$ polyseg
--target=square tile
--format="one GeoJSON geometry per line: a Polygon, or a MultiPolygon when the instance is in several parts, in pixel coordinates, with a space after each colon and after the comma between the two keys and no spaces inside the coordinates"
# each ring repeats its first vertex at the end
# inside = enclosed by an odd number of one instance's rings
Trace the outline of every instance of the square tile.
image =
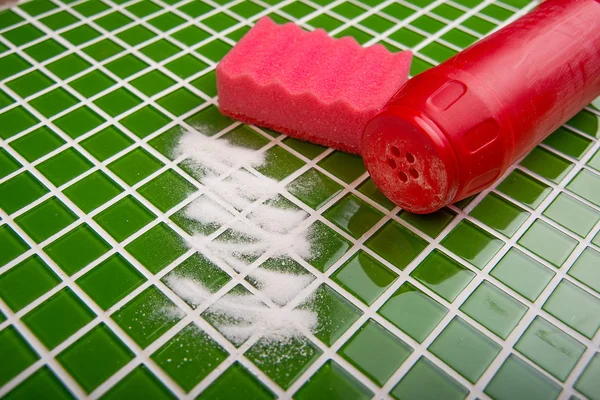
{"type": "Polygon", "coordinates": [[[85,70],[92,65],[81,57],[75,54],[71,54],[62,58],[47,65],[47,69],[54,73],[58,78],[62,79],[66,79],[85,70]]]}
{"type": "Polygon", "coordinates": [[[358,29],[354,27],[349,27],[335,34],[335,37],[338,38],[349,36],[353,37],[359,44],[364,45],[368,42],[373,39],[373,36],[366,32],[362,30],[358,29]]]}
{"type": "Polygon", "coordinates": [[[185,19],[171,12],[167,12],[160,15],[149,20],[148,21],[149,24],[162,31],[165,32],[170,30],[185,22],[185,19]]]}
{"type": "Polygon", "coordinates": [[[104,261],[92,269],[76,281],[77,285],[83,289],[89,297],[105,311],[121,300],[135,289],[145,282],[144,276],[133,267],[124,257],[119,254],[115,254],[104,261]]]}
{"type": "Polygon", "coordinates": [[[549,262],[555,266],[560,268],[578,244],[578,241],[565,234],[543,221],[538,219],[533,224],[517,242],[535,254],[549,262]]]}
{"type": "Polygon", "coordinates": [[[311,248],[319,248],[319,252],[313,252],[310,257],[305,260],[319,271],[324,272],[329,269],[332,265],[347,252],[351,245],[348,241],[320,221],[316,221],[308,230],[308,238],[311,248]]]}
{"type": "Polygon", "coordinates": [[[165,65],[165,67],[178,76],[183,79],[185,79],[203,70],[209,65],[201,61],[197,58],[190,54],[187,54],[165,65]]]}
{"type": "Polygon", "coordinates": [[[69,83],[71,87],[72,87],[85,97],[89,98],[111,87],[116,83],[113,79],[109,77],[103,72],[97,69],[95,69],[90,72],[75,80],[69,83]]]}
{"type": "Polygon", "coordinates": [[[586,396],[591,399],[597,399],[600,392],[600,384],[597,378],[600,373],[600,354],[596,353],[586,367],[577,380],[577,381],[573,387],[586,396]]]}
{"type": "Polygon", "coordinates": [[[82,106],[74,110],[54,121],[54,124],[70,137],[74,139],[85,134],[101,125],[105,122],[105,119],[86,106],[82,106]]]}
{"type": "Polygon", "coordinates": [[[347,233],[356,239],[358,239],[366,233],[383,217],[382,213],[352,194],[348,194],[323,213],[323,216],[347,233]]]}
{"type": "Polygon", "coordinates": [[[600,253],[590,247],[587,247],[574,263],[572,267],[569,269],[568,274],[589,287],[598,293],[600,293],[600,253]]]}
{"type": "Polygon", "coordinates": [[[209,96],[213,97],[217,95],[216,82],[216,74],[214,70],[213,70],[190,82],[193,86],[202,91],[209,96]]]}
{"type": "Polygon", "coordinates": [[[56,8],[56,4],[51,1],[47,0],[37,0],[39,1],[30,2],[19,5],[19,8],[32,16],[36,16],[40,14],[45,13],[56,8]]]}
{"type": "Polygon", "coordinates": [[[140,194],[161,211],[165,212],[178,204],[197,190],[196,187],[182,177],[172,169],[169,169],[153,179],[149,182],[145,184],[137,190],[140,194]]]}
{"type": "Polygon", "coordinates": [[[92,135],[80,142],[81,146],[99,161],[103,161],[111,157],[133,144],[133,140],[131,139],[122,132],[113,126],[110,126],[92,135]]]}
{"type": "MultiPolygon", "coordinates": [[[[234,120],[221,114],[217,106],[210,105],[185,120],[185,122],[197,129],[207,136],[212,136],[233,124],[234,120]]],[[[279,146],[274,146],[275,150],[269,149],[264,156],[271,158],[271,162],[266,162],[262,173],[273,178],[280,180],[287,176],[298,168],[299,161],[290,154],[282,152],[279,146]]]]}
{"type": "Polygon", "coordinates": [[[149,67],[147,63],[130,54],[127,54],[105,65],[107,69],[120,78],[124,79],[145,69],[149,67]]]}
{"type": "Polygon", "coordinates": [[[131,85],[147,96],[152,96],[159,93],[177,83],[172,79],[163,73],[157,70],[153,70],[131,81],[131,85]]]}
{"type": "Polygon", "coordinates": [[[164,223],[160,223],[136,239],[124,248],[153,274],[157,273],[186,252],[187,247],[182,238],[178,235],[164,223]]]}
{"type": "Polygon", "coordinates": [[[583,156],[592,143],[590,140],[564,127],[560,127],[546,138],[543,143],[568,156],[579,159],[583,156]]]}
{"type": "MultiPolygon", "coordinates": [[[[257,168],[257,170],[267,177],[280,181],[284,179],[301,168],[304,164],[304,162],[279,146],[274,146],[265,151],[265,161],[263,165],[257,168]]],[[[232,121],[225,117],[220,117],[227,120],[222,123],[228,123],[232,121]]]]}
{"type": "Polygon", "coordinates": [[[101,36],[100,32],[91,27],[87,25],[82,25],[72,29],[60,34],[67,40],[72,44],[78,46],[94,39],[101,36]]]}
{"type": "Polygon", "coordinates": [[[457,54],[458,52],[435,41],[423,47],[420,52],[424,55],[440,63],[443,62],[457,54]]]}
{"type": "Polygon", "coordinates": [[[37,69],[7,83],[6,85],[18,95],[23,98],[26,98],[55,84],[54,81],[38,70],[37,69]]]}
{"type": "MultiPolygon", "coordinates": [[[[52,30],[56,31],[62,29],[79,21],[79,19],[74,16],[66,11],[61,11],[39,19],[43,23],[52,30]]],[[[36,3],[33,2],[29,4],[36,3]]]]}
{"type": "MultiPolygon", "coordinates": [[[[136,46],[141,43],[145,42],[155,37],[157,35],[145,27],[140,25],[135,25],[117,34],[116,36],[131,46],[136,46]]],[[[154,4],[149,1],[144,1],[135,4],[149,3],[154,4]]],[[[135,58],[135,55],[130,57],[135,58]]]]}
{"type": "Polygon", "coordinates": [[[64,46],[60,44],[53,39],[49,39],[34,45],[24,50],[27,54],[37,61],[42,62],[57,56],[68,50],[64,46]]]}
{"type": "Polygon", "coordinates": [[[55,186],[59,187],[93,167],[93,164],[80,153],[72,147],[69,147],[45,161],[37,165],[36,168],[39,172],[55,186]]]}
{"type": "Polygon", "coordinates": [[[26,171],[0,184],[0,206],[6,213],[10,214],[22,208],[38,199],[48,192],[48,189],[29,172],[26,171]]]}
{"type": "Polygon", "coordinates": [[[378,254],[397,268],[402,270],[425,249],[427,242],[398,223],[394,221],[389,221],[370,237],[365,243],[366,247],[378,254]]]}
{"type": "Polygon", "coordinates": [[[210,42],[200,47],[196,52],[204,56],[214,62],[218,62],[231,50],[232,46],[222,41],[217,39],[210,42]]]}
{"type": "Polygon", "coordinates": [[[7,394],[5,398],[14,399],[25,399],[38,398],[43,393],[47,398],[62,399],[71,399],[72,395],[64,385],[47,366],[43,366],[7,394]]]}
{"type": "Polygon", "coordinates": [[[148,15],[152,14],[161,10],[161,7],[151,1],[147,0],[142,1],[138,2],[124,8],[139,18],[142,18],[148,15]]]}
{"type": "Polygon", "coordinates": [[[9,77],[23,71],[28,68],[32,65],[30,63],[24,60],[17,54],[14,53],[0,58],[0,80],[4,80],[9,77]]]}
{"type": "Polygon", "coordinates": [[[124,48],[107,38],[86,47],[82,49],[87,55],[91,57],[95,60],[99,62],[103,61],[116,55],[124,51],[124,48]]]}
{"type": "Polygon", "coordinates": [[[44,36],[44,33],[40,30],[32,25],[28,23],[29,24],[22,25],[16,28],[3,32],[2,36],[13,44],[18,47],[44,36]]]}
{"type": "Polygon", "coordinates": [[[18,170],[22,165],[17,161],[4,149],[0,147],[0,179],[5,177],[18,170]]]}
{"type": "Polygon", "coordinates": [[[339,151],[334,151],[334,152],[319,162],[318,165],[335,176],[346,183],[351,183],[366,172],[362,158],[359,156],[341,152],[339,151]]]}
{"type": "Polygon", "coordinates": [[[49,118],[77,104],[78,100],[64,89],[62,88],[57,88],[34,99],[29,102],[36,110],[46,117],[49,118]]]}
{"type": "Polygon", "coordinates": [[[456,214],[448,208],[444,208],[429,214],[415,214],[407,212],[403,209],[398,216],[413,226],[417,228],[429,236],[433,238],[437,237],[442,231],[452,220],[456,214]]]}
{"type": "Polygon", "coordinates": [[[161,129],[171,121],[169,118],[152,106],[148,105],[138,110],[119,121],[122,125],[137,136],[143,138],[161,129]]]}
{"type": "Polygon", "coordinates": [[[181,88],[172,92],[157,100],[157,103],[169,112],[177,117],[182,115],[203,104],[206,101],[185,88],[181,88]]]}
{"type": "Polygon", "coordinates": [[[99,0],[88,0],[73,7],[74,10],[86,17],[90,17],[101,12],[105,11],[110,8],[106,4],[99,0]]]}
{"type": "Polygon", "coordinates": [[[566,124],[579,130],[591,136],[598,137],[598,116],[586,110],[582,110],[567,122],[566,124]]]}
{"type": "Polygon", "coordinates": [[[5,224],[0,227],[0,266],[3,266],[25,252],[30,248],[17,233],[5,224]]]}
{"type": "Polygon", "coordinates": [[[183,12],[189,16],[195,18],[207,13],[214,9],[211,5],[207,4],[202,1],[194,0],[179,7],[179,10],[183,12]]]}
{"type": "Polygon", "coordinates": [[[507,201],[494,193],[490,193],[472,210],[470,214],[485,224],[508,237],[512,237],[530,215],[530,213],[515,205],[507,201]]]}
{"type": "Polygon", "coordinates": [[[212,383],[208,386],[198,398],[204,400],[224,398],[243,398],[261,400],[275,399],[275,395],[251,373],[244,367],[239,362],[235,362],[212,383]]]}
{"type": "Polygon", "coordinates": [[[77,216],[56,197],[51,198],[16,218],[15,221],[24,232],[37,243],[44,241],[78,219],[77,216]]]}
{"type": "Polygon", "coordinates": [[[423,260],[411,274],[411,276],[424,285],[449,302],[453,302],[456,298],[469,283],[474,278],[475,274],[438,250],[434,250],[423,260]]]}
{"type": "MultiPolygon", "coordinates": [[[[195,26],[196,25],[192,25],[171,34],[170,36],[183,44],[187,46],[192,46],[196,44],[209,38],[211,35],[204,30],[195,26]]],[[[244,2],[245,3],[238,3],[242,5],[249,3],[244,2]]]]}
{"type": "Polygon", "coordinates": [[[74,183],[62,192],[84,212],[88,213],[105,203],[123,191],[124,190],[113,181],[102,171],[97,171],[74,183]]]}
{"type": "Polygon", "coordinates": [[[132,19],[126,16],[118,11],[113,12],[105,15],[99,18],[94,20],[94,23],[98,25],[108,31],[112,31],[120,28],[132,22],[132,19]]]}
{"type": "Polygon", "coordinates": [[[115,117],[123,113],[143,102],[140,99],[128,90],[124,88],[119,88],[114,91],[109,93],[94,101],[95,104],[112,117],[115,117]]]}
{"type": "Polygon", "coordinates": [[[28,161],[32,162],[55,150],[64,144],[66,142],[45,125],[11,142],[10,146],[14,149],[24,158],[28,161]]]}
{"type": "Polygon", "coordinates": [[[567,160],[545,149],[536,146],[521,162],[521,165],[531,171],[555,183],[559,183],[573,167],[573,164],[567,160]]]}
{"type": "Polygon", "coordinates": [[[516,300],[508,294],[487,281],[483,281],[478,287],[461,306],[460,310],[487,328],[502,339],[506,339],[528,310],[528,307],[516,300]]]}
{"type": "Polygon", "coordinates": [[[234,18],[224,13],[218,13],[210,16],[200,21],[205,25],[214,30],[218,32],[225,30],[240,22],[234,18]]]}
{"type": "Polygon", "coordinates": [[[40,358],[26,341],[12,325],[11,325],[0,331],[0,358],[3,360],[10,360],[10,362],[3,362],[0,366],[0,385],[4,385],[40,358]]]}
{"type": "Polygon", "coordinates": [[[294,394],[294,398],[300,400],[309,400],[319,398],[334,398],[338,396],[342,398],[360,400],[372,399],[373,393],[337,363],[333,360],[329,360],[294,394]]]}
{"type": "Polygon", "coordinates": [[[144,179],[162,167],[163,163],[161,162],[145,150],[138,147],[108,165],[108,168],[126,183],[131,186],[144,179]]]}
{"type": "Polygon", "coordinates": [[[159,62],[172,56],[176,54],[181,50],[179,47],[164,39],[161,39],[140,49],[141,54],[142,53],[154,61],[159,62]]]}
{"type": "Polygon", "coordinates": [[[483,230],[467,220],[462,220],[440,243],[453,253],[469,262],[479,269],[483,269],[505,243],[483,230]]]}
{"type": "Polygon", "coordinates": [[[116,240],[120,242],[127,238],[155,219],[155,215],[152,213],[142,204],[132,196],[127,196],[94,217],[95,221],[116,240]]]}
{"type": "Polygon", "coordinates": [[[600,219],[598,211],[565,193],[561,192],[543,213],[543,214],[566,228],[584,238],[593,228],[600,219]]]}
{"type": "Polygon", "coordinates": [[[587,200],[597,206],[600,206],[600,175],[597,174],[584,169],[579,172],[567,186],[567,189],[587,200]]]}
{"type": "Polygon", "coordinates": [[[102,396],[107,400],[125,400],[137,396],[159,400],[171,400],[175,398],[172,392],[149,370],[145,364],[141,364],[120,381],[102,396]]]}

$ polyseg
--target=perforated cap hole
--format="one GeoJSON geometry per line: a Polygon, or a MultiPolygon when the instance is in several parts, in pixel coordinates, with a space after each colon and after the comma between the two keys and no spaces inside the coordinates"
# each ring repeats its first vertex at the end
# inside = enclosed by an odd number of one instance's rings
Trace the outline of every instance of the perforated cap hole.
{"type": "Polygon", "coordinates": [[[399,179],[403,182],[406,183],[408,181],[408,177],[406,173],[402,171],[401,170],[398,174],[399,179]]]}
{"type": "Polygon", "coordinates": [[[387,162],[388,162],[389,166],[393,169],[395,169],[397,166],[396,162],[393,159],[389,158],[387,162]]]}
{"type": "Polygon", "coordinates": [[[411,168],[409,171],[410,175],[414,178],[416,179],[419,178],[419,173],[415,168],[411,168]]]}
{"type": "Polygon", "coordinates": [[[415,158],[413,154],[411,153],[406,153],[406,155],[405,156],[407,161],[412,164],[413,163],[415,162],[415,158]]]}
{"type": "Polygon", "coordinates": [[[399,157],[401,153],[400,153],[399,149],[395,146],[391,146],[391,151],[394,156],[399,157]]]}

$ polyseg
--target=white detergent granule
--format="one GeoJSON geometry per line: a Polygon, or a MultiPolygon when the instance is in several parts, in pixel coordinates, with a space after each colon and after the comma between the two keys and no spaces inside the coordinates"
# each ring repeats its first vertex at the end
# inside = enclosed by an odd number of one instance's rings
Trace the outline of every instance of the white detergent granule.
{"type": "MultiPolygon", "coordinates": [[[[216,326],[224,336],[236,344],[241,344],[251,336],[260,335],[264,340],[281,341],[303,336],[303,332],[312,332],[318,323],[316,312],[308,309],[287,309],[283,307],[314,280],[314,276],[306,271],[302,274],[262,268],[250,268],[250,261],[269,251],[272,258],[287,257],[294,253],[306,259],[311,256],[311,247],[306,230],[299,232],[296,228],[307,217],[307,213],[298,209],[281,208],[273,204],[281,189],[277,181],[261,176],[257,176],[243,168],[261,166],[265,161],[263,153],[234,146],[224,140],[209,138],[197,132],[186,132],[182,136],[176,150],[176,155],[183,155],[190,164],[203,172],[201,182],[209,191],[190,204],[185,211],[186,217],[202,224],[219,226],[230,223],[229,234],[212,239],[202,234],[194,234],[189,244],[216,265],[223,267],[227,266],[240,273],[246,273],[262,296],[271,300],[276,306],[271,307],[265,304],[254,294],[227,294],[219,299],[206,310],[217,317],[216,326]]],[[[191,305],[198,306],[214,295],[197,280],[175,275],[167,277],[167,283],[172,290],[191,305]]]]}

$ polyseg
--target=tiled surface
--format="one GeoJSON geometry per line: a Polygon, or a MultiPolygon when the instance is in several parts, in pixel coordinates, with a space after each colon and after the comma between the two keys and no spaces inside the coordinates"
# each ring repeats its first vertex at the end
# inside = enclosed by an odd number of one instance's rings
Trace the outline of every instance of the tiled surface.
{"type": "Polygon", "coordinates": [[[269,15],[278,21],[294,20],[309,30],[320,26],[336,36],[352,35],[363,44],[382,43],[391,49],[414,49],[413,75],[445,59],[534,7],[525,0],[339,0],[333,1],[215,0],[34,0],[0,14],[0,355],[0,367],[0,398],[56,397],[157,398],[292,398],[488,398],[501,399],[600,398],[600,334],[600,105],[588,107],[542,143],[490,190],[426,217],[399,211],[373,187],[360,159],[254,127],[244,126],[218,114],[214,77],[215,64],[260,16],[269,15]],[[256,290],[244,277],[220,268],[184,246],[191,231],[223,232],[225,227],[198,226],[184,217],[182,210],[205,191],[187,164],[171,155],[181,129],[194,129],[266,153],[268,164],[254,171],[280,181],[283,197],[306,211],[321,248],[317,258],[292,260],[291,265],[315,276],[308,291],[292,301],[299,306],[313,290],[317,293],[318,333],[274,347],[256,338],[236,347],[210,324],[209,303],[190,306],[171,291],[163,279],[175,270],[192,273],[219,296],[234,290],[256,290]],[[157,318],[151,310],[173,304],[183,312],[178,318],[157,318]]]}

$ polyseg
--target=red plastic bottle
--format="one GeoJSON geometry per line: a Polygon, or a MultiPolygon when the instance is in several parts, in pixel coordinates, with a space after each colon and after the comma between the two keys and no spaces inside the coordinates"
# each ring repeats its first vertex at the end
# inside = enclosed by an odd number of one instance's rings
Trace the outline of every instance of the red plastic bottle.
{"type": "Polygon", "coordinates": [[[409,80],[378,114],[366,126],[361,143],[363,159],[374,182],[384,194],[401,207],[413,213],[427,213],[486,189],[505,172],[508,167],[593,100],[600,95],[600,0],[547,0],[531,12],[441,64],[409,80]]]}

